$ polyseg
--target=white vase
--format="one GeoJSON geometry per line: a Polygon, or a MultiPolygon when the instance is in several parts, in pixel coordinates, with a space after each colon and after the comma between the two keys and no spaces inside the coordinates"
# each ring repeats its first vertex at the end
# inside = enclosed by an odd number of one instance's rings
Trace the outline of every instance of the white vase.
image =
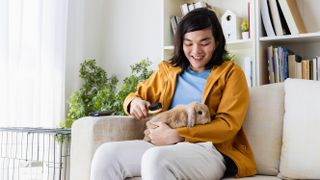
{"type": "Polygon", "coordinates": [[[242,39],[243,39],[246,40],[244,39],[249,39],[249,32],[242,32],[242,39]]]}

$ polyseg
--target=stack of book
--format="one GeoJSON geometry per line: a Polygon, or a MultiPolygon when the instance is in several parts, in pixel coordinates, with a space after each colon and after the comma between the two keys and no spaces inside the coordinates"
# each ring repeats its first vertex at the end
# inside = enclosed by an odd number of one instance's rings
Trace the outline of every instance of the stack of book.
{"type": "Polygon", "coordinates": [[[311,59],[304,59],[287,48],[281,46],[277,47],[269,46],[267,50],[269,81],[271,83],[275,83],[282,82],[288,78],[292,78],[312,80],[320,80],[320,57],[318,56],[311,59]]]}
{"type": "Polygon", "coordinates": [[[181,16],[171,16],[170,20],[171,28],[174,35],[177,29],[177,24],[180,22],[181,18],[191,11],[198,8],[207,8],[212,9],[212,7],[208,4],[206,2],[201,1],[194,3],[185,3],[180,6],[181,14],[181,16]]]}
{"type": "Polygon", "coordinates": [[[174,34],[175,34],[177,30],[177,26],[181,19],[181,17],[179,16],[171,16],[170,21],[172,32],[174,34]]]}
{"type": "Polygon", "coordinates": [[[307,32],[299,11],[296,0],[261,0],[261,5],[260,7],[263,26],[267,36],[279,36],[289,34],[296,34],[305,33],[307,32]]]}
{"type": "Polygon", "coordinates": [[[182,16],[186,15],[189,12],[197,8],[207,8],[211,9],[211,6],[205,2],[201,1],[194,3],[186,3],[181,5],[181,8],[180,6],[182,16]]]}

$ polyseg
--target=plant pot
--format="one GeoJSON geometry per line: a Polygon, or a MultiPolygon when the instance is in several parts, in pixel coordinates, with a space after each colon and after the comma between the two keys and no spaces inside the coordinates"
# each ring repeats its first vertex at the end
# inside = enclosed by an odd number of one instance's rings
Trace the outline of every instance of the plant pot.
{"type": "Polygon", "coordinates": [[[242,39],[243,39],[246,40],[244,39],[249,39],[249,32],[242,32],[242,39]]]}

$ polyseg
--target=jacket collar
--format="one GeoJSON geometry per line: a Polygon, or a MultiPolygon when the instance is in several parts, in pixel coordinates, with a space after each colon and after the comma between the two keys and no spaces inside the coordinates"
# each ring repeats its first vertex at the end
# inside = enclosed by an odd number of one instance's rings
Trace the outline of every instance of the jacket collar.
{"type": "MultiPolygon", "coordinates": [[[[221,64],[221,65],[213,67],[211,72],[208,77],[204,90],[202,97],[202,103],[206,103],[205,102],[213,86],[219,79],[223,74],[225,74],[233,67],[234,63],[231,61],[226,61],[221,64]]],[[[175,84],[177,76],[182,72],[182,68],[180,67],[175,67],[171,65],[170,64],[168,61],[161,61],[163,62],[159,64],[159,69],[162,69],[165,74],[166,74],[170,81],[173,81],[175,84]]]]}
{"type": "Polygon", "coordinates": [[[172,80],[176,80],[177,75],[181,73],[182,72],[182,68],[178,66],[176,67],[172,66],[168,61],[163,61],[163,62],[159,64],[159,69],[163,70],[164,73],[172,80]]]}
{"type": "Polygon", "coordinates": [[[214,66],[211,72],[208,77],[207,81],[205,85],[204,90],[202,97],[202,103],[206,103],[205,102],[213,86],[223,74],[226,74],[229,69],[233,66],[233,62],[229,61],[225,61],[224,63],[218,66],[214,66]]]}

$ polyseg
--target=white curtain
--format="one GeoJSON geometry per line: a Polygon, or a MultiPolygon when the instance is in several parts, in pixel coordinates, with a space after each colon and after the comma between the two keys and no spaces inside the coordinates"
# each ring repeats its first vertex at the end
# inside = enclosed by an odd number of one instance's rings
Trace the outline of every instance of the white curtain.
{"type": "Polygon", "coordinates": [[[27,127],[57,127],[59,121],[65,117],[65,58],[68,0],[0,0],[0,127],[14,126],[27,127]]]}

